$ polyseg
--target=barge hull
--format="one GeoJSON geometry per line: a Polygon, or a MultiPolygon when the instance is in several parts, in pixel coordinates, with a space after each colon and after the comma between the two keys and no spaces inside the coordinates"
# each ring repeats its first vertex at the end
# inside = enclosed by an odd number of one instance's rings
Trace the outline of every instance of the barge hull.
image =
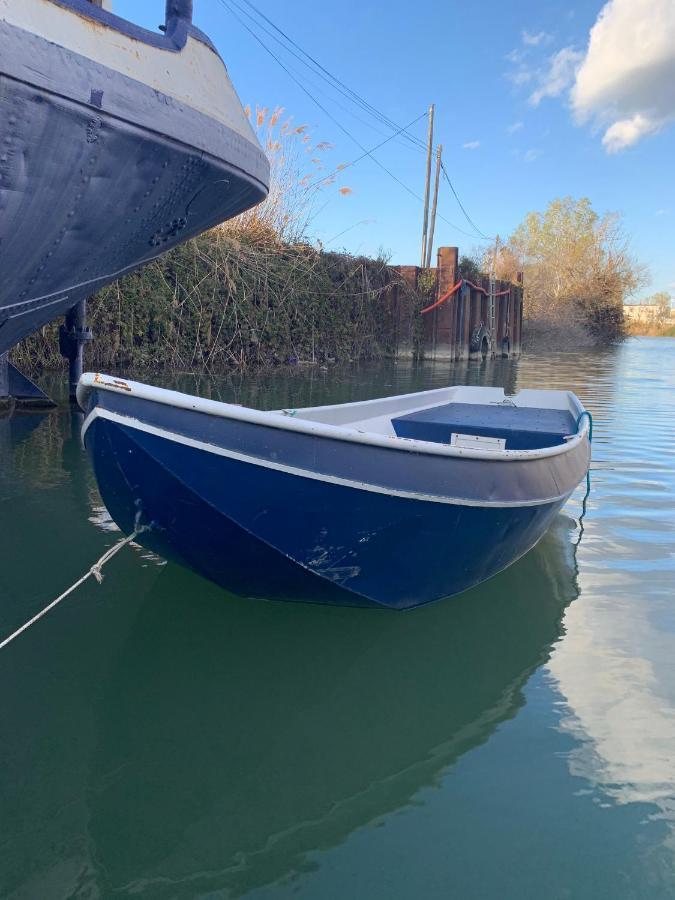
{"type": "MultiPolygon", "coordinates": [[[[0,18],[0,122],[3,126],[0,171],[0,353],[107,284],[151,260],[172,247],[258,203],[267,195],[268,163],[253,136],[170,95],[0,18]]],[[[227,79],[222,63],[213,50],[199,43],[200,51],[216,59],[227,79]]],[[[167,62],[179,55],[155,49],[145,52],[166,53],[167,62]]]]}

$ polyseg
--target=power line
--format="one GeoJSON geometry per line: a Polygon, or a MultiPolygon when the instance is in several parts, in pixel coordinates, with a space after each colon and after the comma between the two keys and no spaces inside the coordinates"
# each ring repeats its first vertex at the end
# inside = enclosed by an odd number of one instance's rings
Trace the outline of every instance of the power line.
{"type": "MultiPolygon", "coordinates": [[[[269,48],[258,34],[238,15],[239,5],[235,9],[236,0],[220,0],[221,3],[240,24],[254,39],[263,48],[320,110],[351,140],[364,152],[359,160],[367,156],[393,180],[420,203],[424,202],[420,196],[373,155],[373,150],[369,150],[314,96],[286,64],[269,48]]],[[[467,232],[439,213],[438,217],[451,227],[460,233],[475,239],[476,235],[467,232]]],[[[398,128],[401,134],[407,134],[404,129],[411,126],[399,127],[386,118],[388,127],[398,128]]],[[[312,61],[323,71],[330,75],[324,67],[299,48],[312,61]]],[[[258,14],[267,21],[278,31],[286,37],[285,33],[283,32],[261,13],[258,14]]],[[[378,116],[383,116],[365,101],[361,101],[367,104],[378,116]]],[[[250,6],[255,9],[250,0],[243,0],[250,6]]],[[[354,92],[347,88],[348,91],[358,97],[354,92]]],[[[473,228],[477,227],[470,222],[473,228]]],[[[458,199],[453,187],[456,199],[458,199]]],[[[292,39],[286,38],[293,43],[292,39]]],[[[268,34],[267,29],[263,29],[268,34]]],[[[329,76],[337,81],[333,76],[329,76]]],[[[411,135],[406,135],[411,139],[411,135]]]]}
{"type": "Polygon", "coordinates": [[[428,115],[427,110],[403,128],[371,148],[358,157],[346,164],[339,166],[332,172],[327,175],[312,182],[307,187],[308,191],[312,187],[322,183],[331,179],[335,176],[342,173],[347,169],[352,167],[366,157],[370,155],[396,137],[405,129],[409,128],[428,115]]]}
{"type": "MultiPolygon", "coordinates": [[[[313,71],[320,70],[317,74],[323,73],[322,77],[344,96],[351,100],[388,127],[396,130],[397,134],[401,133],[421,151],[426,151],[426,144],[420,139],[407,133],[406,128],[402,128],[329,71],[317,60],[306,51],[289,35],[260,10],[256,6],[251,0],[242,0],[250,9],[280,35],[291,47],[287,46],[267,29],[263,29],[289,52],[300,59],[296,50],[313,63],[314,69],[301,59],[304,64],[313,71]]],[[[460,209],[471,227],[485,240],[491,240],[481,230],[470,217],[455,188],[443,163],[442,170],[445,178],[460,209]]],[[[237,6],[241,10],[239,0],[232,0],[237,6]]],[[[249,19],[254,20],[249,14],[249,19]]]]}
{"type": "MultiPolygon", "coordinates": [[[[404,131],[400,126],[362,97],[328,70],[317,60],[306,51],[292,38],[278,26],[249,0],[242,0],[258,16],[268,24],[289,44],[311,63],[316,71],[337,90],[388,127],[398,131],[404,131]]],[[[423,141],[415,136],[407,133],[403,135],[422,150],[426,151],[426,146],[423,141]]],[[[279,39],[275,37],[277,41],[296,57],[300,58],[291,48],[283,44],[279,39]]],[[[306,61],[302,60],[308,68],[313,69],[306,61]]],[[[240,4],[234,1],[241,11],[240,4]]],[[[265,29],[266,33],[270,34],[269,30],[265,29]]]]}
{"type": "MultiPolygon", "coordinates": [[[[335,86],[319,71],[309,65],[305,59],[282,41],[271,31],[263,25],[241,6],[238,0],[229,0],[232,6],[241,14],[247,17],[254,26],[262,31],[288,52],[313,74],[321,78],[331,89],[336,90],[335,86]]],[[[329,98],[334,103],[350,115],[354,116],[357,120],[381,134],[383,133],[372,124],[359,117],[356,113],[346,107],[335,98],[320,88],[314,83],[309,82],[313,88],[329,98]]],[[[338,92],[349,101],[354,102],[352,98],[344,91],[338,92]]],[[[292,71],[297,71],[287,63],[288,68],[292,71]]],[[[301,79],[307,76],[298,74],[301,79]]],[[[386,124],[379,119],[380,124],[386,124]]]]}
{"type": "Polygon", "coordinates": [[[444,176],[449,185],[452,192],[460,208],[468,222],[484,240],[490,241],[493,239],[488,237],[478,228],[469,215],[462,203],[454,187],[445,167],[444,163],[441,163],[441,168],[444,176]]]}
{"type": "MultiPolygon", "coordinates": [[[[306,73],[301,74],[297,68],[287,63],[289,69],[294,72],[300,78],[304,79],[312,89],[328,99],[339,108],[362,124],[376,133],[386,137],[388,133],[381,128],[357,114],[354,110],[338,100],[326,90],[311,80],[307,78],[306,73]]],[[[394,139],[401,136],[400,131],[392,135],[388,135],[388,140],[394,139]]],[[[411,146],[407,144],[404,146],[411,146]]]]}
{"type": "Polygon", "coordinates": [[[333,122],[348,137],[387,174],[413,196],[419,200],[419,196],[373,155],[328,109],[315,98],[307,88],[246,23],[240,17],[227,0],[221,0],[221,2],[241,24],[301,89],[333,122]]]}

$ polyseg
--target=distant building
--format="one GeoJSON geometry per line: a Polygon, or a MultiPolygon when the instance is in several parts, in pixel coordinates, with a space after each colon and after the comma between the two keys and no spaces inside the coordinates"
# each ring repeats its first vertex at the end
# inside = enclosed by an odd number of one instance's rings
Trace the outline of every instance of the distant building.
{"type": "MultiPolygon", "coordinates": [[[[625,318],[630,322],[647,324],[656,322],[663,319],[663,307],[658,304],[641,304],[625,304],[623,310],[625,318]]],[[[665,319],[666,323],[670,322],[675,324],[675,310],[671,301],[670,309],[668,315],[665,319]]]]}

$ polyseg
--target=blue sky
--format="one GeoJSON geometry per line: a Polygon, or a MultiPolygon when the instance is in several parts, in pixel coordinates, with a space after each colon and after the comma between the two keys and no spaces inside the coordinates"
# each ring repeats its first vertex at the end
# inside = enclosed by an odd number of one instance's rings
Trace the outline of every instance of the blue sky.
{"type": "MultiPolygon", "coordinates": [[[[401,126],[423,113],[431,101],[436,105],[435,142],[443,143],[445,165],[470,216],[484,233],[508,236],[529,210],[539,210],[558,195],[589,196],[597,212],[620,211],[635,255],[651,269],[652,282],[643,293],[675,289],[675,186],[672,174],[675,151],[675,3],[671,0],[585,0],[578,2],[478,0],[463,3],[440,0],[414,4],[400,0],[344,0],[338,5],[312,0],[255,0],[255,5],[330,71],[401,126]]],[[[397,264],[419,262],[422,205],[367,157],[342,175],[337,184],[325,188],[311,232],[332,248],[373,254],[383,247],[397,264]],[[339,186],[351,187],[352,194],[341,196],[339,186]]],[[[358,156],[362,152],[289,77],[218,0],[195,0],[195,23],[209,35],[221,52],[242,102],[272,108],[282,105],[297,124],[309,124],[313,139],[334,145],[323,157],[327,171],[358,156]]],[[[391,133],[304,71],[303,84],[368,149],[391,133]]],[[[398,138],[375,152],[379,160],[420,196],[423,192],[425,155],[398,138]]],[[[163,20],[163,0],[114,0],[114,12],[152,28],[163,20]]],[[[436,244],[456,244],[466,252],[481,242],[439,221],[436,244]]],[[[441,184],[440,213],[468,233],[472,231],[446,185],[441,184]]],[[[266,43],[299,73],[303,67],[261,33],[266,43]]],[[[425,138],[426,119],[410,130],[425,138]]]]}

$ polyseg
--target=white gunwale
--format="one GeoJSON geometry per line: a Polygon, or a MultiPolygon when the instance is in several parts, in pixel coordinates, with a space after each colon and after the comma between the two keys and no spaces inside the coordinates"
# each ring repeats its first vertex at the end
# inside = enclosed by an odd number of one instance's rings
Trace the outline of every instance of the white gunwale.
{"type": "MultiPolygon", "coordinates": [[[[557,457],[573,452],[589,435],[589,419],[585,416],[578,433],[560,445],[530,450],[497,450],[466,448],[377,433],[301,418],[302,409],[294,410],[295,416],[281,411],[263,411],[198,397],[98,373],[84,373],[81,378],[77,390],[77,400],[82,409],[86,409],[91,391],[101,390],[177,408],[207,414],[215,417],[330,439],[419,454],[502,462],[530,461],[557,457]]],[[[410,412],[436,405],[448,388],[434,390],[383,398],[388,401],[419,399],[419,404],[414,406],[406,405],[406,411],[410,412]]],[[[570,406],[580,414],[586,410],[572,392],[556,392],[565,395],[570,406]]],[[[380,402],[376,400],[339,405],[340,408],[361,407],[380,402]]],[[[82,429],[83,437],[94,416],[88,415],[82,429]]],[[[310,410],[314,412],[331,407],[320,407],[310,410]]]]}

